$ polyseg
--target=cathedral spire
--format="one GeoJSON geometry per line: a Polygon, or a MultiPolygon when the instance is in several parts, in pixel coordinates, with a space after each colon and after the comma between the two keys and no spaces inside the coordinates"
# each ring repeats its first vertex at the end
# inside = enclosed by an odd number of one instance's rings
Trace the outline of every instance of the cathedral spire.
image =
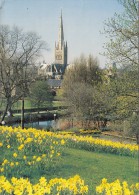
{"type": "Polygon", "coordinates": [[[62,9],[61,11],[60,22],[59,31],[58,40],[59,48],[63,49],[62,48],[64,43],[64,38],[63,25],[62,13],[62,9]]]}
{"type": "Polygon", "coordinates": [[[64,42],[64,36],[63,23],[62,12],[61,10],[60,20],[59,29],[58,38],[58,42],[55,46],[55,63],[58,64],[62,65],[63,67],[63,72],[64,70],[67,65],[67,49],[68,51],[67,43],[64,42]]]}

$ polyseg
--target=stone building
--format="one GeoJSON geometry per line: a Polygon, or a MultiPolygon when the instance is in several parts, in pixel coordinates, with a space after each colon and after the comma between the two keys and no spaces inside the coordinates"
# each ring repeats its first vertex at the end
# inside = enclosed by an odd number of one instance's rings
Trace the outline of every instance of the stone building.
{"type": "Polygon", "coordinates": [[[67,66],[67,50],[68,52],[67,42],[64,41],[64,35],[63,22],[62,13],[61,11],[60,20],[58,36],[58,40],[56,44],[55,42],[55,58],[54,63],[50,64],[42,63],[39,67],[39,68],[38,72],[39,76],[44,77],[47,79],[62,79],[63,77],[63,75],[67,66]]]}
{"type": "Polygon", "coordinates": [[[59,32],[58,37],[58,41],[55,45],[55,64],[61,65],[62,68],[63,66],[63,71],[67,66],[67,49],[68,51],[67,45],[67,41],[65,44],[64,40],[64,36],[63,23],[62,14],[61,12],[60,21],[59,32]]]}

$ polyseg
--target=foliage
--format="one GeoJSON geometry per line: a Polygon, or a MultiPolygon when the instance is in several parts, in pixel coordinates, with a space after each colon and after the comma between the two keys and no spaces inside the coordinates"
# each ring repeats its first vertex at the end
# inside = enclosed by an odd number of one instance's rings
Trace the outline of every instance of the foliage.
{"type": "Polygon", "coordinates": [[[139,113],[137,113],[133,112],[133,113],[129,120],[130,122],[130,134],[131,134],[135,135],[137,139],[137,143],[139,144],[139,113]]]}
{"type": "Polygon", "coordinates": [[[108,42],[103,46],[106,50],[105,54],[110,60],[115,62],[120,65],[134,65],[134,67],[138,64],[137,60],[138,46],[138,19],[137,15],[138,9],[137,7],[138,1],[133,0],[129,1],[123,0],[119,0],[123,7],[124,11],[122,14],[115,14],[112,18],[108,19],[104,24],[105,24],[104,34],[105,33],[108,39],[108,42]]]}
{"type": "Polygon", "coordinates": [[[137,80],[138,76],[136,67],[132,68],[129,64],[118,69],[115,63],[110,69],[106,70],[100,70],[96,61],[92,56],[88,58],[82,56],[75,61],[75,65],[67,70],[67,72],[65,75],[63,83],[63,94],[65,98],[71,118],[75,119],[82,122],[82,124],[87,126],[81,126],[87,129],[91,121],[93,121],[96,128],[100,129],[105,129],[108,121],[116,122],[123,120],[128,120],[128,118],[132,116],[133,111],[137,109],[139,101],[138,96],[138,84],[137,80]]]}
{"type": "Polygon", "coordinates": [[[49,106],[51,105],[53,100],[53,96],[51,92],[50,88],[47,83],[46,81],[37,81],[31,85],[30,92],[30,98],[33,103],[34,106],[37,106],[38,110],[41,107],[43,107],[44,103],[49,102],[49,106]]]}
{"type": "MultiPolygon", "coordinates": [[[[101,85],[98,89],[102,94],[102,98],[104,102],[105,110],[102,109],[102,112],[106,118],[106,119],[110,121],[110,127],[109,125],[110,130],[123,131],[123,134],[135,136],[137,134],[138,128],[131,129],[130,125],[132,116],[134,112],[138,112],[138,106],[139,100],[137,84],[138,86],[137,73],[137,72],[129,66],[121,68],[117,68],[113,67],[105,72],[105,75],[103,79],[103,83],[101,85]],[[111,74],[108,74],[110,70],[111,74]]],[[[133,121],[135,122],[136,127],[138,127],[138,119],[133,121]]]]}
{"type": "MultiPolygon", "coordinates": [[[[88,70],[88,74],[87,74],[83,72],[85,64],[85,60],[86,59],[82,58],[78,60],[76,65],[78,68],[73,66],[68,70],[63,82],[63,86],[64,96],[67,103],[69,112],[71,113],[71,117],[84,122],[88,120],[88,124],[86,122],[86,126],[87,125],[91,123],[89,121],[93,121],[97,128],[105,128],[107,124],[107,121],[125,120],[132,115],[134,109],[135,111],[138,104],[137,83],[137,79],[136,81],[137,75],[136,70],[132,69],[128,66],[121,68],[117,68],[115,63],[109,70],[99,70],[99,75],[101,79],[97,79],[93,82],[94,77],[89,76],[95,74],[95,69],[93,69],[93,62],[92,65],[92,71],[88,70]],[[87,80],[88,75],[91,79],[87,80]],[[88,81],[92,79],[92,83],[88,81]],[[134,81],[133,79],[134,76],[134,81]]],[[[88,129],[88,126],[84,127],[88,129]]],[[[93,60],[93,56],[91,59],[93,60]]]]}
{"type": "Polygon", "coordinates": [[[85,119],[91,120],[95,118],[96,119],[99,114],[101,108],[104,107],[104,102],[103,104],[102,98],[97,98],[100,94],[96,86],[103,81],[102,80],[102,71],[99,67],[98,60],[92,56],[87,57],[82,56],[78,59],[76,59],[73,66],[68,68],[65,74],[63,84],[62,82],[63,94],[64,96],[70,112],[73,117],[77,117],[81,120],[87,120],[85,119]]]}
{"type": "Polygon", "coordinates": [[[108,102],[105,104],[107,105],[109,109],[107,109],[108,113],[108,115],[114,119],[125,120],[132,115],[133,111],[136,110],[137,106],[138,99],[137,98],[138,96],[136,87],[137,83],[137,80],[133,80],[133,77],[131,76],[135,75],[136,72],[132,70],[128,67],[124,68],[120,68],[114,69],[114,67],[112,67],[111,70],[111,75],[107,75],[110,73],[106,72],[106,78],[103,79],[103,85],[101,85],[100,90],[106,97],[107,100],[108,98],[108,102]]]}
{"type": "Polygon", "coordinates": [[[108,42],[104,46],[105,50],[105,54],[110,60],[116,62],[117,66],[121,68],[117,76],[117,82],[115,87],[113,87],[113,90],[118,89],[117,113],[118,117],[124,120],[129,120],[132,124],[131,123],[132,135],[134,132],[134,135],[139,133],[138,123],[138,119],[134,120],[134,126],[131,121],[132,116],[133,112],[138,110],[139,100],[139,92],[138,77],[139,63],[138,59],[139,47],[138,41],[139,33],[139,21],[138,23],[139,2],[133,0],[129,1],[123,0],[119,0],[119,2],[123,6],[124,12],[120,14],[116,14],[105,22],[105,27],[104,32],[108,38],[108,42]],[[133,126],[137,127],[132,128],[133,126]]]}

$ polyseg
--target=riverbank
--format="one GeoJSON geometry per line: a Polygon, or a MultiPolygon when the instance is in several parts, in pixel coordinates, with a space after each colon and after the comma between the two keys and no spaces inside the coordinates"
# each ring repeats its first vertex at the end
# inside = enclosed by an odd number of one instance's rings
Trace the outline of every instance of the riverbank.
{"type": "MultiPolygon", "coordinates": [[[[24,115],[24,122],[26,123],[30,123],[38,121],[51,120],[55,120],[59,118],[67,115],[67,110],[65,109],[61,110],[57,110],[47,111],[40,111],[39,113],[37,112],[26,112],[24,115]]],[[[21,121],[21,113],[14,113],[13,116],[7,117],[5,119],[5,124],[11,125],[16,123],[20,123],[21,121]]]]}

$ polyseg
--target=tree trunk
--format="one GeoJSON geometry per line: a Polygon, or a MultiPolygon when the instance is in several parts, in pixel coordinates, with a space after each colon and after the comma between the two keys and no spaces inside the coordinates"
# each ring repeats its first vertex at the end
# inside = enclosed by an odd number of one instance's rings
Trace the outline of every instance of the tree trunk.
{"type": "Polygon", "coordinates": [[[24,129],[24,99],[23,97],[22,101],[21,105],[22,103],[21,108],[21,128],[24,129]]]}
{"type": "Polygon", "coordinates": [[[72,129],[74,126],[74,122],[72,117],[72,129]]]}
{"type": "Polygon", "coordinates": [[[6,107],[4,111],[1,119],[1,124],[2,122],[3,121],[4,121],[6,115],[8,110],[9,105],[7,101],[6,107]]]}
{"type": "Polygon", "coordinates": [[[87,124],[89,130],[90,127],[90,124],[91,122],[89,118],[88,122],[88,126],[87,124]]]}
{"type": "Polygon", "coordinates": [[[102,126],[104,129],[107,125],[107,121],[109,120],[105,119],[104,120],[102,124],[102,126]]]}
{"type": "Polygon", "coordinates": [[[13,112],[11,106],[8,111],[10,112],[10,116],[12,117],[13,116],[13,112]]]}
{"type": "Polygon", "coordinates": [[[40,108],[39,103],[37,107],[37,112],[38,124],[39,126],[39,106],[40,108]]]}

